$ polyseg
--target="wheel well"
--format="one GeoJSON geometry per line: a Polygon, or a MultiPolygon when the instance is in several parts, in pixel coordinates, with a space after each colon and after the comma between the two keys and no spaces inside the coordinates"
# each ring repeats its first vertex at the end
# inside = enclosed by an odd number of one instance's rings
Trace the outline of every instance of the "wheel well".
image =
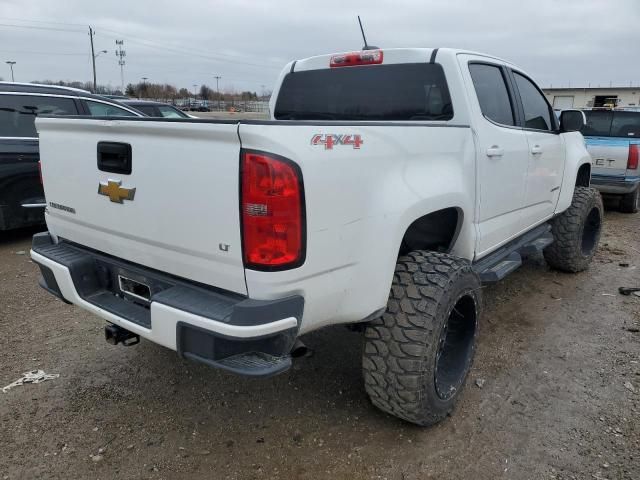
{"type": "Polygon", "coordinates": [[[578,171],[576,178],[576,186],[581,186],[588,187],[590,186],[591,168],[591,164],[587,163],[581,165],[578,171]]]}
{"type": "Polygon", "coordinates": [[[429,250],[433,251],[446,252],[450,250],[457,236],[462,218],[462,213],[459,209],[451,207],[427,214],[415,220],[408,228],[403,237],[399,254],[402,255],[414,250],[429,250]]]}

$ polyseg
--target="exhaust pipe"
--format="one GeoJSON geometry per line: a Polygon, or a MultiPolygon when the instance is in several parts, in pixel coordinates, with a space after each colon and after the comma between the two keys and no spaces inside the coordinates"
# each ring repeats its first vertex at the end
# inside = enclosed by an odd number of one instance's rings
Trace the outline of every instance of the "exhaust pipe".
{"type": "Polygon", "coordinates": [[[133,333],[117,325],[113,324],[105,325],[105,339],[109,344],[114,345],[121,343],[125,346],[132,346],[137,344],[141,341],[139,335],[133,333]]]}
{"type": "Polygon", "coordinates": [[[310,356],[312,355],[313,351],[309,348],[300,340],[296,338],[296,340],[289,355],[293,358],[298,358],[310,356]]]}

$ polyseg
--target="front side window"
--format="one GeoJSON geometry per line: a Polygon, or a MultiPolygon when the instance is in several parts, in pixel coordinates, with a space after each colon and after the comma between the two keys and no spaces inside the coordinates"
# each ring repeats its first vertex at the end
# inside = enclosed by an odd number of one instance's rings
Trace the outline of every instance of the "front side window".
{"type": "Polygon", "coordinates": [[[280,120],[426,121],[433,120],[450,120],[453,116],[453,108],[444,72],[440,64],[415,63],[411,64],[365,65],[294,72],[287,74],[282,83],[276,104],[274,116],[280,120]]]}
{"type": "Polygon", "coordinates": [[[482,113],[487,118],[499,124],[511,126],[515,125],[513,110],[506,84],[501,68],[495,65],[481,64],[470,64],[469,67],[471,76],[482,113]]]}
{"type": "Polygon", "coordinates": [[[135,116],[135,114],[129,111],[119,107],[110,104],[88,100],[85,100],[91,116],[135,116]]]}
{"type": "Polygon", "coordinates": [[[77,115],[77,110],[73,99],[60,97],[52,97],[41,95],[0,95],[0,137],[37,137],[35,125],[35,119],[39,114],[58,115],[77,115]]]}
{"type": "Polygon", "coordinates": [[[550,108],[545,98],[535,85],[527,78],[517,72],[513,72],[522,103],[524,114],[525,128],[551,131],[554,127],[551,117],[550,108]]]}

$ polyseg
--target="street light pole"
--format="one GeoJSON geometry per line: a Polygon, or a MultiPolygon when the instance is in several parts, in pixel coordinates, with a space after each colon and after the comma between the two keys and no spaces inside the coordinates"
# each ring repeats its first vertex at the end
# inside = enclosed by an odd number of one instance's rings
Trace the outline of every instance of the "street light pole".
{"type": "Polygon", "coordinates": [[[12,82],[15,82],[14,77],[13,65],[17,64],[16,63],[15,61],[6,61],[6,62],[10,67],[11,72],[11,76],[12,82]]]}
{"type": "Polygon", "coordinates": [[[223,77],[219,76],[214,76],[214,77],[216,80],[216,89],[218,101],[218,110],[221,110],[220,101],[219,84],[219,80],[223,77]]]}

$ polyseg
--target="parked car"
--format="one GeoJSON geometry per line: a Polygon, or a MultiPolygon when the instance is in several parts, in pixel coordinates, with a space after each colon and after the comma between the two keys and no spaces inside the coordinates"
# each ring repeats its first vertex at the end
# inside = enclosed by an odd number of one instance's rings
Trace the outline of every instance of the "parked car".
{"type": "Polygon", "coordinates": [[[589,151],[592,157],[593,166],[591,182],[602,194],[619,197],[619,209],[626,213],[637,213],[640,209],[640,111],[634,111],[627,108],[610,110],[585,110],[586,124],[582,130],[589,151]]]}
{"type": "Polygon", "coordinates": [[[35,117],[42,114],[59,115],[142,116],[139,112],[131,108],[83,90],[56,86],[0,82],[0,231],[44,223],[44,214],[45,200],[38,169],[38,137],[34,123],[35,117]]]}
{"type": "Polygon", "coordinates": [[[202,102],[196,102],[198,103],[193,103],[190,108],[191,111],[204,112],[209,112],[210,110],[208,103],[202,102]]]}
{"type": "Polygon", "coordinates": [[[140,336],[169,348],[185,358],[243,375],[266,376],[288,370],[299,336],[328,325],[347,324],[364,332],[363,367],[364,387],[373,403],[383,411],[423,426],[440,421],[451,412],[462,391],[474,355],[482,307],[482,284],[498,281],[521,265],[524,257],[543,252],[549,266],[569,273],[587,269],[598,246],[603,218],[601,195],[589,185],[591,159],[579,131],[585,123],[582,111],[563,111],[558,121],[540,88],[519,67],[492,56],[450,49],[407,48],[324,55],[291,62],[283,69],[271,100],[271,121],[220,121],[120,119],[116,121],[54,117],[39,118],[45,193],[53,206],[47,213],[48,232],[34,236],[31,257],[40,266],[46,290],[107,320],[105,335],[109,343],[136,343],[140,336]]]}
{"type": "Polygon", "coordinates": [[[152,117],[175,118],[195,118],[185,113],[172,105],[161,102],[149,101],[133,99],[128,99],[126,100],[122,100],[122,103],[136,109],[144,115],[152,117]]]}

